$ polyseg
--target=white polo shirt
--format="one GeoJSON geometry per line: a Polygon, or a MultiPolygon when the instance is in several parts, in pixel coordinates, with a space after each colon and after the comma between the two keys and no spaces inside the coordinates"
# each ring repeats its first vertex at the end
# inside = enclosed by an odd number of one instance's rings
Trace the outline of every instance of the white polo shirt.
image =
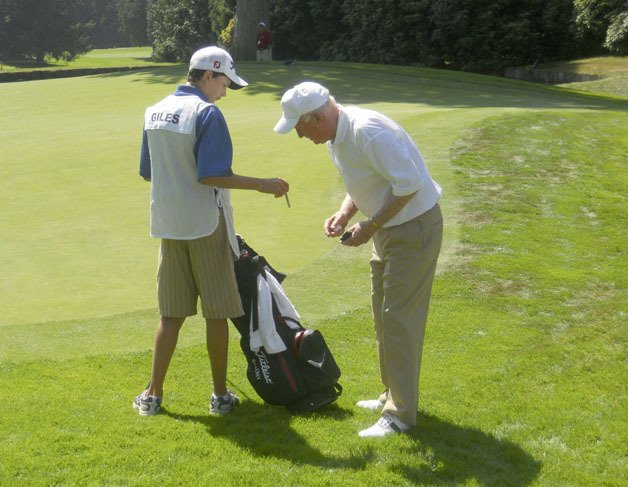
{"type": "Polygon", "coordinates": [[[371,110],[355,107],[344,107],[338,104],[340,110],[335,140],[326,143],[331,158],[343,177],[346,190],[360,211],[370,219],[381,209],[391,192],[398,197],[416,193],[413,198],[390,220],[383,227],[390,227],[407,222],[431,209],[439,201],[442,189],[431,177],[418,149],[407,133],[397,124],[386,116],[371,110]]]}

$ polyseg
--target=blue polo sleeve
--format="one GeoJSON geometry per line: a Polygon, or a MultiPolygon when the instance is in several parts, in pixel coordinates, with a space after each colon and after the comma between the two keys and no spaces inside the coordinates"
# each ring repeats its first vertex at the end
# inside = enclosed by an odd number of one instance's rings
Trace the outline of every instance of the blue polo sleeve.
{"type": "Polygon", "coordinates": [[[194,150],[197,163],[197,176],[199,180],[209,177],[220,177],[229,176],[233,175],[232,166],[233,152],[232,143],[226,121],[222,113],[215,105],[211,105],[200,113],[197,122],[197,138],[194,150]]]}
{"type": "Polygon", "coordinates": [[[140,167],[139,172],[140,176],[146,179],[151,180],[151,167],[150,154],[148,144],[148,139],[146,131],[144,129],[143,133],[141,149],[140,156],[140,167]]]}

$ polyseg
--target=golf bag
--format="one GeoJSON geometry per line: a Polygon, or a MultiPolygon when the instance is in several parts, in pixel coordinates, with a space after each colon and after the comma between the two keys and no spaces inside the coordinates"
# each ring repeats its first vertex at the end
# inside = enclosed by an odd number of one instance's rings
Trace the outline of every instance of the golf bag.
{"type": "Polygon", "coordinates": [[[269,404],[285,406],[289,410],[296,413],[309,412],[335,401],[343,391],[338,381],[341,373],[321,333],[317,330],[307,330],[299,322],[300,317],[283,291],[281,284],[286,275],[277,271],[270,266],[264,257],[257,253],[238,235],[241,255],[235,263],[236,277],[245,315],[231,320],[241,335],[240,346],[248,361],[247,378],[259,396],[269,404]]]}

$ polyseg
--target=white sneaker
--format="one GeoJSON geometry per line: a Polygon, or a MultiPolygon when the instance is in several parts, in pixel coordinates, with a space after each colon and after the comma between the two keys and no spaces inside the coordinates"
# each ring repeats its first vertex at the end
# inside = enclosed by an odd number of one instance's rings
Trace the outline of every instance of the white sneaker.
{"type": "Polygon", "coordinates": [[[383,414],[381,418],[372,426],[359,432],[359,437],[365,438],[372,437],[382,437],[397,433],[405,432],[411,428],[411,426],[404,423],[394,416],[390,414],[383,414]]]}
{"type": "Polygon", "coordinates": [[[138,394],[134,400],[133,405],[134,409],[138,410],[139,415],[146,416],[156,415],[156,414],[160,413],[161,409],[162,398],[155,396],[147,395],[145,390],[142,393],[138,394]]]}
{"type": "Polygon", "coordinates": [[[374,399],[372,400],[362,400],[357,402],[356,404],[358,407],[373,411],[381,410],[384,406],[385,402],[381,401],[378,399],[374,399]]]}
{"type": "Polygon", "coordinates": [[[212,393],[210,401],[210,413],[222,415],[231,412],[240,402],[238,396],[231,391],[227,390],[226,396],[217,396],[212,393]]]}

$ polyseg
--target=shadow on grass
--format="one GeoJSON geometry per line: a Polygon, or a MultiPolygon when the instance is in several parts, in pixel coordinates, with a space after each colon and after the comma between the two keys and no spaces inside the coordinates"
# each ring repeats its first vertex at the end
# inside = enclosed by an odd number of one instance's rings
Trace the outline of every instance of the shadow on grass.
{"type": "MultiPolygon", "coordinates": [[[[311,465],[317,467],[359,470],[365,468],[373,458],[372,449],[368,448],[360,454],[347,457],[336,457],[324,455],[321,451],[309,444],[305,437],[295,431],[290,425],[293,415],[283,408],[265,405],[250,401],[245,401],[232,413],[223,417],[203,415],[180,415],[172,413],[162,408],[162,412],[179,421],[189,421],[205,425],[209,433],[214,437],[223,437],[259,457],[270,457],[286,460],[297,465],[311,465]]],[[[313,420],[320,419],[341,421],[351,415],[351,411],[339,407],[334,404],[307,416],[313,420]]]]}
{"type": "MultiPolygon", "coordinates": [[[[495,485],[523,487],[530,484],[538,475],[541,464],[514,443],[496,438],[476,429],[459,426],[443,421],[432,415],[419,413],[417,427],[406,435],[411,440],[401,449],[398,462],[390,462],[388,469],[413,484],[424,485],[453,485],[466,484],[474,480],[478,485],[491,486],[495,485]],[[416,461],[400,460],[410,458],[416,461]]],[[[255,456],[276,458],[288,461],[296,465],[310,465],[315,467],[360,470],[367,468],[375,459],[375,451],[378,447],[387,448],[383,442],[395,440],[381,439],[363,440],[364,446],[348,457],[335,457],[326,455],[309,444],[305,438],[291,427],[291,420],[294,416],[283,408],[246,401],[232,414],[222,417],[203,415],[180,415],[163,410],[165,414],[179,421],[187,421],[203,424],[212,436],[228,439],[255,456]]],[[[353,415],[352,411],[333,404],[307,416],[311,420],[342,421],[353,415]]],[[[333,429],[327,421],[323,426],[333,435],[333,429]]]]}
{"type": "MultiPolygon", "coordinates": [[[[251,84],[241,91],[242,96],[254,96],[258,94],[270,94],[278,103],[283,93],[295,84],[307,80],[319,81],[325,84],[341,103],[358,105],[375,102],[422,104],[455,108],[504,107],[544,108],[575,108],[605,109],[614,106],[626,107],[626,101],[610,101],[582,94],[575,94],[564,91],[550,91],[545,87],[531,83],[515,82],[501,78],[438,70],[421,70],[400,66],[365,65],[346,63],[302,63],[292,66],[246,62],[238,64],[238,73],[251,84]]],[[[182,65],[145,68],[132,82],[175,85],[185,82],[188,66],[182,65]]],[[[123,76],[123,73],[102,74],[103,78],[123,76]]]]}
{"type": "Polygon", "coordinates": [[[418,466],[399,463],[391,466],[391,470],[406,478],[410,482],[420,484],[454,485],[467,484],[473,479],[478,485],[493,486],[527,486],[539,475],[541,463],[532,457],[517,445],[509,441],[501,440],[476,429],[463,427],[446,422],[426,413],[420,413],[417,419],[417,426],[409,435],[413,441],[413,445],[407,447],[410,453],[427,460],[418,466]]]}
{"type": "MultiPolygon", "coordinates": [[[[148,84],[157,84],[172,85],[173,92],[177,85],[185,83],[187,74],[187,67],[183,65],[178,65],[164,66],[157,65],[153,66],[143,66],[134,68],[134,72],[137,76],[132,82],[140,82],[148,84]]],[[[126,76],[130,73],[121,71],[120,72],[104,73],[97,76],[104,79],[118,78],[126,76]]]]}

